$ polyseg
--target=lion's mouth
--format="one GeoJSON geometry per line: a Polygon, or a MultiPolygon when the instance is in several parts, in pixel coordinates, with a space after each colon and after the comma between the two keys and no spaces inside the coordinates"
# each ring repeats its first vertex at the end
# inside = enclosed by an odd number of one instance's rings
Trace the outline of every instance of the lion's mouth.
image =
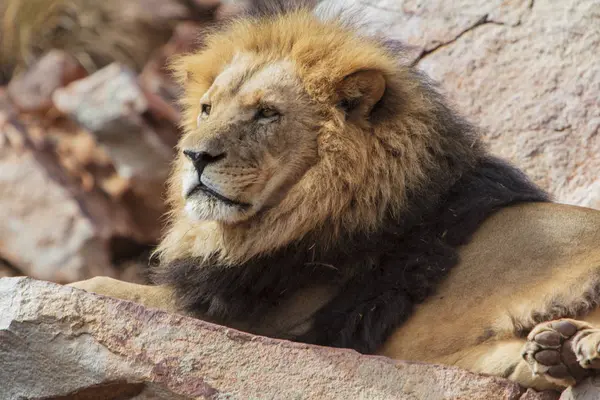
{"type": "Polygon", "coordinates": [[[203,192],[203,193],[228,205],[231,206],[246,208],[250,207],[250,204],[236,201],[228,198],[213,190],[202,183],[199,183],[190,189],[188,193],[186,194],[186,198],[188,198],[199,192],[203,192]]]}

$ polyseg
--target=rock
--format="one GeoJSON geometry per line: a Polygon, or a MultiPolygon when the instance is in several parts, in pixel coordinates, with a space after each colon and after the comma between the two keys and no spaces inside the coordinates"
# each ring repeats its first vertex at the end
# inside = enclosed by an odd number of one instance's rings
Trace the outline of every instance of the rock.
{"type": "Polygon", "coordinates": [[[154,29],[168,25],[172,26],[179,21],[184,20],[203,21],[209,21],[213,19],[215,11],[220,5],[220,0],[136,0],[128,2],[123,8],[128,16],[147,22],[154,29]]]}
{"type": "Polygon", "coordinates": [[[184,2],[176,0],[136,0],[130,2],[122,7],[123,13],[133,18],[137,18],[146,21],[153,21],[155,26],[159,26],[167,21],[172,22],[182,19],[186,19],[190,17],[190,11],[184,2]]]}
{"type": "MultiPolygon", "coordinates": [[[[94,3],[77,0],[66,9],[56,8],[49,25],[62,20],[65,39],[59,46],[53,33],[39,40],[35,28],[27,43],[35,43],[35,49],[24,48],[24,57],[8,87],[0,87],[0,209],[0,256],[27,275],[59,282],[68,282],[105,274],[135,281],[143,280],[145,252],[148,245],[156,244],[160,236],[165,208],[163,199],[164,185],[178,137],[179,109],[174,101],[180,89],[164,69],[167,58],[197,46],[198,29],[213,19],[221,3],[216,0],[138,0],[120,3],[116,0],[94,3]],[[88,76],[83,67],[91,72],[114,61],[118,61],[88,76]],[[90,38],[85,35],[90,29],[99,31],[90,38]],[[69,29],[81,29],[74,35],[69,29]]],[[[28,21],[45,10],[39,1],[29,8],[17,1],[12,12],[28,21]]],[[[8,11],[0,5],[0,17],[8,11]]],[[[5,70],[13,74],[12,64],[5,70]]],[[[8,26],[9,34],[18,33],[8,26]]]]}
{"type": "Polygon", "coordinates": [[[381,357],[363,356],[351,350],[331,349],[254,336],[194,319],[146,308],[134,303],[103,297],[78,290],[28,278],[2,278],[0,282],[0,379],[0,399],[50,399],[77,393],[81,399],[85,393],[94,394],[94,399],[134,398],[181,399],[201,398],[238,399],[451,399],[489,400],[502,399],[549,399],[543,395],[524,390],[513,383],[499,378],[477,375],[452,367],[394,361],[381,357]]]}
{"type": "Polygon", "coordinates": [[[89,192],[96,188],[100,188],[110,196],[112,200],[122,198],[124,193],[129,187],[128,181],[122,178],[116,173],[111,159],[104,149],[99,145],[92,134],[72,123],[64,121],[54,121],[51,125],[47,125],[35,130],[30,128],[28,132],[33,140],[52,142],[52,149],[56,154],[59,163],[69,175],[75,178],[84,191],[89,192]],[[33,132],[40,132],[39,137],[33,136],[33,132]]]}
{"type": "Polygon", "coordinates": [[[36,145],[24,123],[17,121],[11,121],[0,127],[0,235],[0,256],[25,274],[47,280],[59,282],[69,282],[99,275],[119,276],[111,263],[111,247],[115,237],[143,238],[138,228],[133,222],[127,210],[120,204],[109,200],[97,190],[84,191],[61,167],[56,154],[41,142],[36,145]]]}
{"type": "Polygon", "coordinates": [[[222,20],[239,15],[243,11],[245,6],[244,1],[240,0],[239,1],[235,0],[224,0],[220,6],[215,13],[215,18],[218,20],[222,20]]]}
{"type": "Polygon", "coordinates": [[[132,261],[126,261],[119,266],[121,271],[120,275],[120,279],[129,282],[143,284],[147,284],[149,281],[148,276],[148,270],[147,263],[144,263],[132,261]]]}
{"type": "Polygon", "coordinates": [[[111,156],[120,176],[130,179],[157,180],[163,181],[168,173],[172,150],[163,143],[155,132],[145,122],[141,115],[148,110],[148,102],[142,90],[139,86],[135,74],[127,68],[117,64],[113,64],[54,93],[53,99],[57,108],[93,133],[111,156]]]}
{"type": "Polygon", "coordinates": [[[128,68],[114,63],[93,74],[86,78],[73,83],[65,88],[54,93],[53,98],[54,103],[58,110],[70,116],[82,126],[97,134],[108,134],[115,129],[120,130],[126,129],[130,122],[131,117],[147,111],[147,102],[136,81],[136,74],[128,68]]]}
{"type": "Polygon", "coordinates": [[[34,64],[31,68],[24,73],[16,76],[11,80],[8,86],[8,92],[13,102],[21,111],[28,112],[43,112],[48,110],[52,105],[52,95],[55,90],[73,81],[81,78],[85,76],[86,72],[74,58],[65,52],[58,50],[51,50],[34,64]]]}
{"type": "MultiPolygon", "coordinates": [[[[560,394],[555,391],[550,390],[542,392],[539,392],[532,389],[527,389],[525,393],[521,396],[519,400],[560,400],[559,398],[560,394]]],[[[579,400],[584,400],[583,398],[579,400]]]]}
{"type": "MultiPolygon", "coordinates": [[[[157,121],[163,120],[174,127],[180,122],[180,110],[177,100],[182,92],[182,88],[173,80],[171,75],[168,71],[168,63],[171,58],[177,54],[191,52],[200,45],[199,36],[201,25],[190,22],[182,22],[175,29],[173,35],[168,43],[160,49],[146,65],[141,73],[139,77],[139,83],[146,96],[149,111],[157,121]]],[[[172,135],[176,142],[178,135],[172,135]]]]}
{"type": "MultiPolygon", "coordinates": [[[[503,2],[505,9],[516,8],[510,15],[518,15],[519,24],[507,24],[504,19],[496,19],[501,6],[487,10],[488,20],[457,36],[453,23],[436,25],[438,30],[445,30],[452,40],[422,58],[417,65],[439,82],[461,111],[483,128],[486,140],[492,152],[512,161],[561,202],[600,208],[600,67],[597,57],[600,52],[600,3],[595,0],[582,0],[574,2],[556,2],[548,0],[537,0],[523,10],[519,2],[503,2]]],[[[453,19],[451,14],[445,14],[439,18],[453,19]]],[[[424,32],[436,21],[431,20],[424,32]]]]}
{"type": "Polygon", "coordinates": [[[600,398],[600,376],[595,376],[597,377],[588,378],[588,380],[577,386],[568,388],[562,393],[559,400],[596,400],[600,398]]]}
{"type": "MultiPolygon", "coordinates": [[[[157,242],[160,236],[165,208],[163,197],[165,181],[179,133],[177,126],[180,116],[175,100],[180,90],[164,69],[167,58],[197,45],[198,28],[213,19],[220,2],[211,0],[138,0],[122,3],[111,0],[105,3],[74,2],[65,19],[75,24],[64,29],[75,28],[86,19],[103,21],[98,27],[110,31],[101,45],[93,41],[81,46],[77,45],[79,36],[65,32],[69,39],[62,50],[52,49],[53,36],[35,42],[41,58],[28,57],[8,86],[0,88],[0,185],[4,191],[0,197],[1,217],[14,209],[20,212],[0,221],[0,255],[31,276],[61,282],[88,278],[99,274],[118,275],[123,279],[139,281],[143,260],[136,253],[157,242]],[[79,62],[91,71],[116,59],[124,64],[115,63],[83,79],[85,73],[79,62]],[[129,260],[138,264],[135,270],[120,264],[129,260]],[[43,216],[42,228],[31,222],[43,216]],[[42,191],[47,189],[51,195],[42,200],[42,191]],[[64,209],[55,210],[62,202],[66,205],[64,209]],[[79,229],[69,231],[70,223],[79,229]],[[26,190],[34,194],[27,198],[26,190]],[[144,64],[144,72],[138,76],[144,64]]],[[[40,12],[41,5],[36,3],[30,13],[40,12]]],[[[17,2],[17,14],[26,10],[17,2]]],[[[57,8],[58,15],[67,11],[57,8]]]]}
{"type": "Polygon", "coordinates": [[[112,64],[82,80],[77,81],[66,87],[55,92],[53,99],[57,109],[68,115],[75,121],[89,130],[108,153],[120,177],[128,181],[132,194],[126,201],[133,205],[132,214],[137,223],[144,226],[152,238],[157,239],[160,234],[160,225],[158,221],[165,210],[163,198],[164,184],[169,173],[173,150],[150,125],[143,115],[149,108],[147,97],[138,84],[136,75],[126,67],[116,64],[112,64]]]}
{"type": "Polygon", "coordinates": [[[322,4],[326,5],[332,13],[357,7],[360,11],[361,24],[366,26],[366,30],[372,33],[378,33],[387,38],[393,38],[411,46],[409,57],[413,61],[419,57],[451,42],[465,32],[489,20],[509,25],[518,25],[523,17],[527,12],[531,0],[515,0],[511,1],[491,0],[462,0],[450,2],[446,1],[398,0],[320,0],[322,4]]]}
{"type": "Polygon", "coordinates": [[[20,267],[26,274],[44,279],[62,282],[67,282],[96,273],[115,275],[110,265],[107,253],[102,250],[102,243],[98,238],[93,224],[70,193],[68,188],[60,184],[60,177],[55,175],[40,163],[40,154],[27,144],[25,136],[13,125],[6,125],[0,134],[4,142],[0,149],[0,222],[0,254],[12,264],[20,267]]]}
{"type": "Polygon", "coordinates": [[[146,65],[138,78],[139,84],[146,98],[148,105],[147,117],[155,132],[160,136],[161,140],[171,148],[176,147],[180,134],[178,127],[181,116],[181,111],[178,99],[184,90],[176,83],[168,70],[168,63],[175,55],[192,51],[200,45],[199,34],[202,25],[187,21],[179,24],[175,29],[172,37],[168,43],[160,49],[146,65]]]}

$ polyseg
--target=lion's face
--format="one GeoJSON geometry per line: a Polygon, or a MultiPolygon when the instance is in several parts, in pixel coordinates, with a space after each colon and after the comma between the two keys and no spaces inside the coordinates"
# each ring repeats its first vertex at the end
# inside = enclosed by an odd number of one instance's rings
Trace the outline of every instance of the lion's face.
{"type": "Polygon", "coordinates": [[[181,192],[186,215],[193,220],[213,220],[229,223],[239,222],[250,218],[266,208],[275,206],[286,193],[317,160],[317,129],[315,129],[317,105],[303,92],[291,62],[261,63],[251,56],[242,54],[235,57],[232,61],[216,78],[208,90],[198,100],[198,113],[195,124],[181,140],[179,146],[179,160],[181,192]]]}

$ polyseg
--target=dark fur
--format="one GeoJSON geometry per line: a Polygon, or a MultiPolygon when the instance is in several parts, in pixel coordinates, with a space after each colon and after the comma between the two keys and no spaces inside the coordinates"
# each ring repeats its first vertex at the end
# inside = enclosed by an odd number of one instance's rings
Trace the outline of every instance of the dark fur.
{"type": "Polygon", "coordinates": [[[483,158],[476,167],[467,173],[440,199],[424,213],[415,211],[409,221],[390,218],[378,233],[369,234],[357,234],[339,241],[338,245],[327,249],[320,248],[319,243],[307,238],[267,256],[256,258],[244,265],[232,266],[219,265],[201,266],[193,259],[181,260],[160,268],[156,277],[156,283],[172,285],[176,290],[182,307],[192,314],[196,313],[221,324],[235,326],[239,322],[259,321],[263,316],[300,288],[321,283],[332,283],[342,287],[339,295],[317,313],[313,328],[307,335],[296,340],[323,345],[352,348],[363,353],[372,353],[382,344],[391,332],[409,317],[415,305],[425,300],[458,261],[457,247],[466,243],[483,220],[498,208],[521,202],[547,200],[547,196],[528,180],[521,172],[501,161],[493,158],[483,158]]]}
{"type": "Polygon", "coordinates": [[[487,158],[455,184],[442,201],[438,209],[422,216],[410,230],[406,231],[400,226],[391,224],[382,232],[364,242],[364,248],[355,248],[356,256],[371,254],[359,275],[347,282],[337,297],[317,313],[315,324],[308,341],[318,344],[340,347],[350,347],[362,352],[369,353],[375,351],[393,330],[408,318],[414,305],[422,302],[434,292],[436,286],[459,261],[457,247],[466,244],[481,222],[498,208],[521,202],[547,200],[547,196],[526,179],[519,171],[497,159],[487,158]],[[377,247],[374,252],[369,246],[377,247]]]}

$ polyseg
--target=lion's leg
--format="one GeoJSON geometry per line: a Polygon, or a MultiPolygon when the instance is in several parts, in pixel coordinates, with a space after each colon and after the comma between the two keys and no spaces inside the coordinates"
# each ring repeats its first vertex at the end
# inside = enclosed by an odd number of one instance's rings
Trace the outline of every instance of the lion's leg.
{"type": "Polygon", "coordinates": [[[147,307],[156,308],[170,312],[177,312],[178,310],[176,306],[173,294],[170,288],[162,286],[151,286],[131,283],[103,276],[99,276],[86,280],[72,283],[68,285],[72,287],[99,294],[124,300],[132,301],[143,305],[147,307]]]}
{"type": "Polygon", "coordinates": [[[554,389],[560,390],[577,383],[594,373],[594,369],[600,369],[600,329],[595,328],[588,322],[569,319],[562,319],[538,324],[525,339],[515,338],[485,342],[479,345],[468,347],[456,353],[428,360],[430,362],[454,365],[475,372],[505,377],[522,385],[539,390],[554,389]]]}

